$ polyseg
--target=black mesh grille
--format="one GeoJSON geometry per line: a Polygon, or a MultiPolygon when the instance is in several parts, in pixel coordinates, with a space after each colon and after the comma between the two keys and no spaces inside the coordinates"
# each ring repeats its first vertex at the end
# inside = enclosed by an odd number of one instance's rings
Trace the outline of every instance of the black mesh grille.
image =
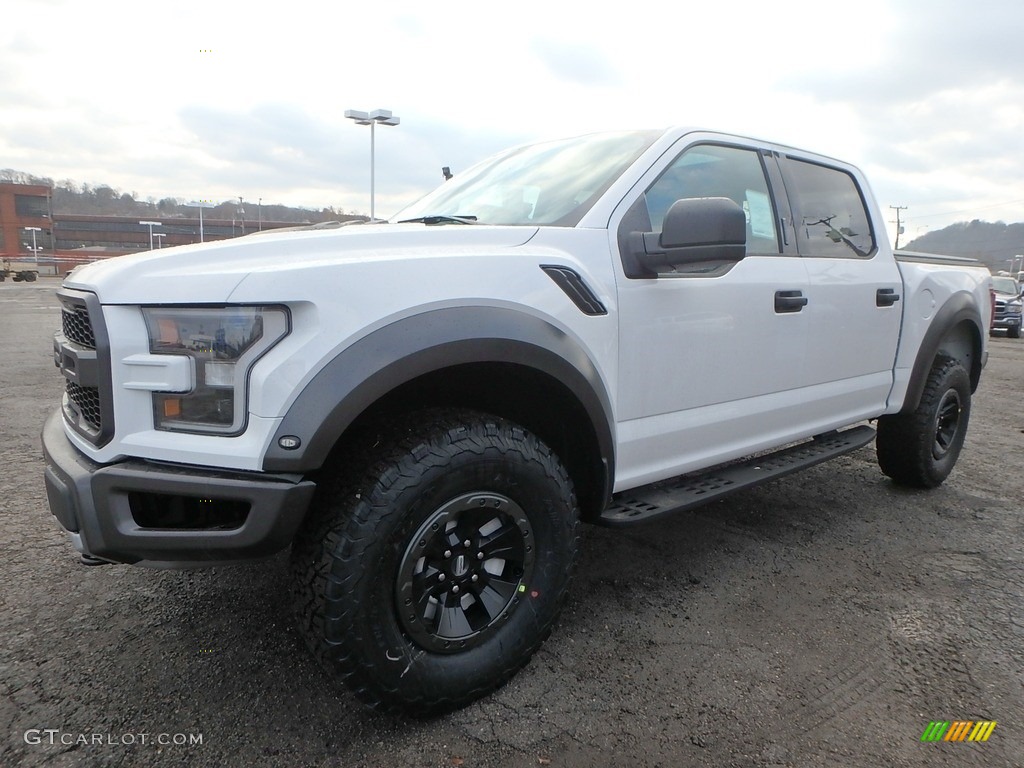
{"type": "Polygon", "coordinates": [[[68,340],[90,349],[96,349],[96,343],[87,308],[83,306],[75,306],[71,308],[64,307],[62,313],[62,329],[65,336],[68,340]]]}
{"type": "Polygon", "coordinates": [[[84,387],[68,380],[66,387],[67,395],[88,425],[98,433],[102,427],[102,416],[99,391],[96,387],[84,387]]]}
{"type": "Polygon", "coordinates": [[[108,444],[114,433],[114,419],[109,344],[100,303],[96,295],[88,292],[62,288],[56,293],[62,305],[61,320],[61,332],[54,337],[54,358],[66,379],[63,409],[66,424],[83,438],[99,447],[108,444]]]}

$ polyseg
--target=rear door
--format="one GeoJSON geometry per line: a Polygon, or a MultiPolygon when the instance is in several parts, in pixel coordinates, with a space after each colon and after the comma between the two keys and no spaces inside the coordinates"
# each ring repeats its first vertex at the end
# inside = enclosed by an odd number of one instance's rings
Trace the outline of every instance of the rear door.
{"type": "Polygon", "coordinates": [[[885,234],[874,231],[869,205],[870,194],[850,168],[785,154],[778,157],[793,214],[796,244],[808,273],[807,303],[804,314],[807,325],[807,353],[804,378],[812,400],[839,423],[849,423],[876,415],[883,409],[891,388],[903,306],[902,279],[890,249],[884,243],[885,234]]]}

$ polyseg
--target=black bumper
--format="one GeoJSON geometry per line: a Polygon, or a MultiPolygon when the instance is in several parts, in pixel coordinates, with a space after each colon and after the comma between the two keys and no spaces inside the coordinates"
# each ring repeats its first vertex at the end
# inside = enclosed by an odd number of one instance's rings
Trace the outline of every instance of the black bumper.
{"type": "Polygon", "coordinates": [[[316,484],[293,475],[211,470],[133,460],[104,465],[94,463],[78,451],[66,438],[60,411],[53,413],[44,426],[42,437],[46,467],[44,475],[50,509],[82,554],[107,561],[167,567],[187,567],[256,559],[274,554],[289,545],[307,510],[316,484]],[[193,521],[180,510],[202,510],[193,521]],[[160,510],[167,508],[171,513],[161,516],[160,510]],[[218,509],[227,511],[219,520],[218,509]]]}

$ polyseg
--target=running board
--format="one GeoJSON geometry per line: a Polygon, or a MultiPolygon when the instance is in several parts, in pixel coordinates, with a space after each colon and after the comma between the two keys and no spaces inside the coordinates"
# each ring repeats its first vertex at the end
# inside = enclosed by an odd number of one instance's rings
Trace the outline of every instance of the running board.
{"type": "Polygon", "coordinates": [[[803,443],[701,473],[689,474],[616,494],[598,520],[602,525],[621,526],[644,522],[661,515],[688,510],[721,498],[732,493],[770,481],[853,451],[871,442],[875,435],[875,429],[865,425],[839,432],[830,432],[803,443]]]}

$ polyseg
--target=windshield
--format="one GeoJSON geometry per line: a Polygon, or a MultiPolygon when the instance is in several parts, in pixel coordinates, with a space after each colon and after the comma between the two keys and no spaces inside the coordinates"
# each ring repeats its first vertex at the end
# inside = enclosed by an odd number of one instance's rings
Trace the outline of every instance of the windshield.
{"type": "Polygon", "coordinates": [[[1019,291],[1019,287],[1013,279],[1014,278],[997,276],[992,278],[992,284],[994,289],[998,292],[1006,294],[1018,295],[1019,291]]]}
{"type": "Polygon", "coordinates": [[[596,134],[569,139],[540,143],[510,150],[484,161],[461,174],[394,216],[391,221],[430,218],[434,224],[448,217],[474,220],[481,224],[574,226],[612,183],[659,136],[661,132],[634,131],[596,134]]]}

